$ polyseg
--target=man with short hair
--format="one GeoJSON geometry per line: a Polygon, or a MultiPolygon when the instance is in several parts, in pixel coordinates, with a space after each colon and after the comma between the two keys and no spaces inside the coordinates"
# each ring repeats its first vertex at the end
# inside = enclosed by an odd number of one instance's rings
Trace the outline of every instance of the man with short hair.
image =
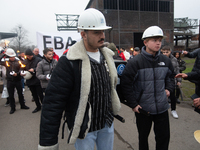
{"type": "MultiPolygon", "coordinates": [[[[177,59],[171,54],[172,50],[170,46],[166,45],[167,46],[163,46],[161,49],[161,53],[166,56],[171,60],[174,70],[175,74],[179,74],[180,73],[179,70],[179,65],[177,59]]],[[[173,91],[173,92],[170,93],[169,99],[171,103],[171,112],[172,116],[176,119],[178,119],[178,115],[176,109],[176,102],[175,91],[175,87],[173,91]]],[[[181,78],[175,78],[175,86],[181,86],[181,78]]]]}
{"type": "Polygon", "coordinates": [[[54,59],[53,58],[53,54],[52,50],[51,50],[47,48],[43,50],[43,55],[44,53],[43,60],[41,61],[37,64],[36,73],[37,78],[40,80],[42,89],[43,89],[43,92],[45,92],[46,88],[51,77],[51,75],[57,63],[58,62],[54,59]]]}
{"type": "Polygon", "coordinates": [[[120,48],[120,49],[123,53],[126,59],[126,61],[128,61],[130,57],[130,53],[125,50],[125,48],[120,48]]]}
{"type": "Polygon", "coordinates": [[[36,47],[33,51],[34,55],[37,57],[42,58],[40,59],[44,58],[39,54],[39,49],[37,48],[36,47]]]}
{"type": "Polygon", "coordinates": [[[140,55],[140,48],[139,47],[135,47],[133,53],[134,54],[130,56],[130,60],[131,59],[138,55],[139,53],[140,55]]]}
{"type": "Polygon", "coordinates": [[[25,54],[27,58],[24,62],[24,63],[26,66],[26,68],[25,69],[30,72],[32,76],[31,78],[26,80],[26,83],[30,90],[34,99],[36,106],[36,108],[31,112],[34,113],[35,113],[41,110],[41,106],[43,99],[43,94],[40,82],[38,78],[36,76],[36,69],[37,65],[42,59],[38,57],[35,56],[31,49],[27,49],[25,52],[25,54]]]}
{"type": "Polygon", "coordinates": [[[114,53],[109,49],[104,47],[104,38],[105,40],[104,30],[112,28],[106,25],[105,19],[102,13],[95,9],[91,8],[84,11],[80,16],[78,22],[78,29],[83,39],[70,47],[68,52],[60,58],[56,67],[55,68],[50,81],[46,90],[41,116],[40,133],[40,145],[38,146],[39,150],[52,150],[50,149],[58,150],[58,135],[61,118],[64,110],[65,110],[65,114],[66,122],[70,131],[68,143],[73,144],[75,143],[76,150],[93,150],[96,144],[97,149],[102,150],[113,150],[114,133],[113,120],[114,120],[113,115],[117,114],[120,108],[120,102],[115,88],[117,83],[117,73],[113,59],[114,53]]]}
{"type": "Polygon", "coordinates": [[[59,56],[57,55],[52,47],[49,47],[51,48],[47,48],[50,49],[53,53],[53,59],[57,60],[58,61],[59,60],[59,56]]]}
{"type": "Polygon", "coordinates": [[[140,48],[139,47],[135,47],[134,49],[133,56],[135,56],[139,54],[140,52],[140,48]]]}
{"type": "Polygon", "coordinates": [[[139,146],[139,150],[149,150],[148,141],[148,137],[152,127],[152,123],[154,123],[154,129],[156,144],[156,150],[168,150],[170,135],[169,117],[168,112],[169,105],[167,100],[174,88],[174,70],[171,61],[165,56],[160,53],[161,44],[164,36],[161,28],[157,26],[151,26],[144,31],[142,37],[145,46],[142,49],[141,53],[134,58],[129,60],[123,72],[121,79],[121,83],[122,91],[124,96],[127,101],[127,105],[135,112],[137,129],[138,129],[139,146]]]}

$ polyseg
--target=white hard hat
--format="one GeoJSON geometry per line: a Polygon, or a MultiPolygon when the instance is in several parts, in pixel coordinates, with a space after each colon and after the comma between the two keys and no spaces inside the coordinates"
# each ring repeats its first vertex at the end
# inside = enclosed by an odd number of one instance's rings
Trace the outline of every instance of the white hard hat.
{"type": "Polygon", "coordinates": [[[7,56],[11,57],[15,57],[16,55],[15,51],[13,50],[14,49],[8,48],[5,53],[7,56]]]}
{"type": "Polygon", "coordinates": [[[104,16],[100,11],[93,8],[90,8],[84,11],[84,12],[80,14],[78,21],[78,27],[76,27],[80,30],[106,30],[112,28],[108,26],[106,26],[106,21],[104,16]]]}
{"type": "Polygon", "coordinates": [[[33,76],[32,75],[29,71],[24,71],[25,75],[24,77],[23,75],[24,78],[28,80],[29,79],[33,76]]]}
{"type": "Polygon", "coordinates": [[[143,33],[142,37],[143,41],[145,38],[154,37],[164,37],[163,32],[161,28],[157,26],[150,26],[152,27],[148,27],[143,33]]]}

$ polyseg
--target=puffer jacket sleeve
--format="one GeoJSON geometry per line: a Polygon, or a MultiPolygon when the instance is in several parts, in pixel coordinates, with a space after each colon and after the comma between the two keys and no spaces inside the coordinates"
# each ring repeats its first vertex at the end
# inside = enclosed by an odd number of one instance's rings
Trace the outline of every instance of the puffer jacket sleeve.
{"type": "Polygon", "coordinates": [[[70,93],[72,93],[74,77],[73,69],[70,63],[66,57],[67,56],[62,56],[59,60],[57,65],[54,70],[52,74],[51,79],[46,90],[45,97],[43,102],[42,109],[40,127],[40,138],[39,142],[40,146],[52,146],[58,143],[58,136],[61,119],[64,110],[66,106],[70,96],[70,93]]]}
{"type": "Polygon", "coordinates": [[[190,52],[186,55],[184,55],[190,58],[193,58],[197,57],[198,53],[200,52],[200,48],[197,49],[192,52],[190,52]]]}
{"type": "Polygon", "coordinates": [[[169,67],[169,69],[165,79],[165,90],[166,88],[169,92],[170,90],[170,93],[172,93],[175,87],[175,78],[174,78],[176,74],[174,71],[174,68],[170,60],[169,63],[168,69],[169,67]]]}
{"type": "Polygon", "coordinates": [[[36,77],[40,80],[46,80],[46,75],[44,75],[42,68],[44,67],[42,65],[43,61],[41,61],[37,64],[36,73],[36,77]]]}
{"type": "Polygon", "coordinates": [[[120,81],[121,86],[123,95],[126,101],[127,101],[127,105],[132,108],[135,108],[138,104],[135,98],[135,96],[133,92],[134,88],[133,90],[133,83],[136,77],[138,72],[136,62],[135,60],[137,59],[131,59],[127,64],[124,70],[121,78],[120,81]]]}
{"type": "Polygon", "coordinates": [[[187,73],[188,77],[184,79],[189,80],[200,80],[200,71],[194,71],[187,73]]]}

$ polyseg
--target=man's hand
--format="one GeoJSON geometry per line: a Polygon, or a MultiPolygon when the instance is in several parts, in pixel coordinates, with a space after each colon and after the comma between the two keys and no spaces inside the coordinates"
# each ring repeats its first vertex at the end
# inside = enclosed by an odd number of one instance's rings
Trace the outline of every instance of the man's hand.
{"type": "Polygon", "coordinates": [[[187,78],[188,76],[188,75],[184,73],[180,73],[176,75],[175,78],[187,78]]]}
{"type": "Polygon", "coordinates": [[[14,73],[13,76],[17,76],[17,73],[14,73]]]}
{"type": "Polygon", "coordinates": [[[180,87],[181,86],[181,82],[177,82],[177,86],[180,87]]]}
{"type": "Polygon", "coordinates": [[[31,72],[34,72],[34,69],[32,68],[27,71],[31,72]]]}
{"type": "Polygon", "coordinates": [[[170,95],[170,92],[166,89],[165,90],[167,97],[171,96],[170,95]]]}
{"type": "Polygon", "coordinates": [[[197,98],[193,100],[193,103],[195,107],[199,107],[200,109],[200,98],[197,98]]]}
{"type": "Polygon", "coordinates": [[[183,54],[186,55],[189,53],[187,51],[183,51],[183,54]]]}
{"type": "Polygon", "coordinates": [[[47,74],[46,76],[46,80],[50,80],[51,76],[52,75],[47,74]]]}
{"type": "Polygon", "coordinates": [[[132,109],[134,112],[140,113],[138,109],[143,107],[139,106],[141,105],[137,105],[136,107],[132,109]]]}

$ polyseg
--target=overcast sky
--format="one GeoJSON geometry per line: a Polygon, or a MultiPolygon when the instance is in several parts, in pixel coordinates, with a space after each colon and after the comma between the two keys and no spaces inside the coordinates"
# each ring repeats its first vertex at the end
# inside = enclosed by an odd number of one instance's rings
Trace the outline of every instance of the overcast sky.
{"type": "MultiPolygon", "coordinates": [[[[80,14],[85,8],[90,0],[0,0],[1,7],[0,10],[0,19],[1,17],[0,26],[0,32],[9,32],[15,27],[20,24],[28,31],[28,35],[29,39],[32,43],[32,44],[36,45],[36,31],[43,32],[53,32],[57,31],[57,25],[56,18],[55,14],[80,14]]],[[[200,4],[200,0],[174,0],[174,17],[177,18],[188,17],[192,19],[200,19],[200,10],[199,8],[200,4]]]]}

